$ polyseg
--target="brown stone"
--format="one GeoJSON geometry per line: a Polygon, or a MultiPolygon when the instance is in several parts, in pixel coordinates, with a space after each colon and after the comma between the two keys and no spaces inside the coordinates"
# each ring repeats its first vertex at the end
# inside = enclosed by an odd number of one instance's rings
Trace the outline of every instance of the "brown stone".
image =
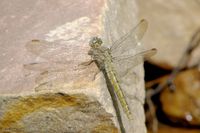
{"type": "Polygon", "coordinates": [[[165,88],[165,90],[161,93],[161,97],[160,97],[162,105],[162,108],[165,113],[171,121],[177,123],[190,126],[199,126],[200,124],[200,114],[199,105],[200,97],[199,99],[200,91],[200,72],[196,69],[190,69],[192,70],[187,70],[178,74],[174,81],[174,85],[176,86],[176,90],[172,93],[169,88],[165,88]]]}
{"type": "Polygon", "coordinates": [[[15,132],[20,133],[25,133],[29,132],[34,133],[42,132],[46,133],[65,132],[78,132],[83,133],[97,131],[95,132],[114,133],[118,133],[117,129],[111,119],[111,115],[105,112],[105,111],[99,103],[95,101],[89,101],[87,97],[82,95],[67,95],[63,93],[48,93],[44,94],[24,96],[8,97],[8,96],[0,98],[0,111],[1,109],[0,116],[0,132],[5,133],[3,132],[11,133],[15,132]]]}

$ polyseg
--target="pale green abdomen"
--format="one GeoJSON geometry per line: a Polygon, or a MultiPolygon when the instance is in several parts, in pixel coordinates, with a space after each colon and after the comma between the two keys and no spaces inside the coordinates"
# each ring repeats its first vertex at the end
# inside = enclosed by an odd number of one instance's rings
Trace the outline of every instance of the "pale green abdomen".
{"type": "Polygon", "coordinates": [[[111,62],[107,62],[107,64],[105,61],[105,69],[106,73],[115,92],[115,93],[117,96],[124,111],[128,118],[131,119],[131,114],[130,110],[128,106],[128,104],[125,98],[124,94],[122,90],[119,82],[115,73],[115,70],[114,70],[111,62]]]}

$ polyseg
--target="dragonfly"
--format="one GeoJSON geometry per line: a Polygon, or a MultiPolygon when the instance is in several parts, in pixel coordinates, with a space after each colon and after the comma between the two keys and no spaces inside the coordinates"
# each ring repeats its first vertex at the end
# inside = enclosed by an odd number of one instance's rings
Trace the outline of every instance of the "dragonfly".
{"type": "MultiPolygon", "coordinates": [[[[98,37],[94,37],[90,40],[89,44],[91,48],[88,52],[92,59],[88,64],[95,62],[99,68],[99,70],[104,71],[109,79],[123,109],[128,119],[132,119],[132,115],[122,88],[121,85],[122,80],[121,79],[130,73],[132,68],[146,60],[157,52],[155,48],[139,52],[136,54],[132,51],[140,45],[140,42],[146,31],[148,26],[147,20],[142,20],[127,33],[120,38],[116,41],[111,44],[111,47],[107,47],[106,45],[103,45],[103,40],[98,37]]],[[[63,57],[68,56],[53,51],[63,51],[62,47],[52,44],[47,43],[46,41],[36,40],[32,40],[31,42],[27,43],[26,47],[28,51],[32,53],[48,60],[52,60],[57,63],[50,64],[46,63],[47,62],[37,63],[25,64],[24,67],[25,69],[38,70],[42,70],[41,76],[45,76],[46,70],[53,72],[60,73],[65,73],[65,67],[70,63],[63,57]]],[[[51,76],[54,78],[47,81],[40,84],[44,85],[56,80],[56,76],[51,76]]],[[[59,76],[59,78],[61,77],[63,76],[59,76]]]]}
{"type": "Polygon", "coordinates": [[[100,70],[104,72],[107,76],[114,89],[115,93],[116,94],[123,109],[128,119],[132,119],[133,118],[126,99],[120,83],[120,78],[128,74],[131,69],[132,68],[140,62],[141,62],[147,59],[156,53],[156,49],[152,49],[140,52],[140,53],[135,54],[131,51],[139,45],[140,45],[140,41],[142,38],[147,29],[148,24],[146,20],[141,20],[141,22],[129,32],[123,36],[118,40],[112,44],[110,48],[106,47],[102,45],[103,43],[102,39],[98,37],[94,37],[90,40],[89,44],[91,48],[88,53],[92,58],[92,63],[93,61],[96,63],[100,70]]]}

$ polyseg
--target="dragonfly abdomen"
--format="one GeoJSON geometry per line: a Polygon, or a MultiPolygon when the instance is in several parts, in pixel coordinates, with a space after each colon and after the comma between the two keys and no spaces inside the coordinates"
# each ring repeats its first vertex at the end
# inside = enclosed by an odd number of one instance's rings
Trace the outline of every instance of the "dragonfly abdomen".
{"type": "Polygon", "coordinates": [[[113,68],[111,63],[105,63],[105,70],[108,77],[117,96],[124,111],[128,118],[129,119],[133,118],[132,117],[131,112],[129,108],[128,104],[125,98],[124,94],[122,90],[119,82],[113,68]]]}

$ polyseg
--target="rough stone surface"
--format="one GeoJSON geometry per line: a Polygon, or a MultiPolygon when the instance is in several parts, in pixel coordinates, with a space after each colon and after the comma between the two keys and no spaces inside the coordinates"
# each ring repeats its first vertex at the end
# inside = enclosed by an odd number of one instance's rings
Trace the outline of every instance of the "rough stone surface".
{"type": "Polygon", "coordinates": [[[105,111],[99,103],[94,101],[90,101],[86,96],[80,95],[67,95],[63,93],[47,93],[45,94],[22,96],[10,97],[8,96],[0,98],[0,132],[5,133],[15,133],[13,132],[22,133],[53,133],[57,132],[62,133],[70,132],[71,133],[75,133],[79,132],[81,133],[96,132],[103,133],[101,132],[108,133],[118,133],[117,129],[111,119],[111,114],[106,113],[105,111]]]}
{"type": "MultiPolygon", "coordinates": [[[[191,1],[185,0],[178,1],[170,0],[166,1],[164,0],[152,0],[148,2],[144,0],[136,0],[139,10],[139,17],[147,19],[149,23],[149,28],[145,37],[144,40],[145,47],[154,47],[158,49],[157,55],[153,57],[155,63],[160,63],[167,64],[171,66],[176,66],[183,53],[187,46],[189,41],[193,34],[200,26],[200,16],[199,18],[200,10],[200,5],[199,0],[189,0],[191,1]]],[[[197,63],[200,57],[200,47],[195,52],[192,59],[192,63],[197,63]]]]}
{"type": "MultiPolygon", "coordinates": [[[[89,97],[88,99],[95,99],[101,103],[105,110],[115,116],[115,112],[111,100],[110,96],[107,90],[103,75],[100,73],[94,78],[95,73],[98,71],[97,67],[93,64],[87,67],[79,65],[83,62],[90,60],[90,58],[87,54],[89,47],[88,43],[91,37],[96,36],[102,36],[105,45],[109,44],[108,37],[111,33],[114,41],[118,39],[136,25],[140,21],[137,18],[137,7],[134,1],[130,0],[109,0],[105,1],[99,0],[94,1],[90,0],[86,1],[84,0],[52,1],[54,0],[46,1],[37,0],[33,1],[11,0],[9,1],[1,1],[0,8],[1,12],[0,13],[1,20],[0,21],[1,28],[0,35],[1,42],[0,43],[1,48],[0,51],[0,89],[1,97],[10,96],[6,99],[18,99],[18,95],[22,96],[29,95],[39,95],[39,92],[49,93],[50,92],[64,92],[70,95],[72,94],[83,93],[89,97]],[[41,39],[45,49],[41,50],[37,53],[32,52],[26,45],[34,38],[36,42],[41,39]],[[44,51],[48,49],[48,45],[53,47],[47,52],[44,51]]],[[[130,121],[123,115],[123,111],[121,111],[124,124],[127,132],[142,133],[146,132],[144,121],[145,121],[143,108],[144,94],[144,79],[142,64],[140,64],[132,70],[136,73],[137,81],[135,78],[131,87],[124,87],[125,94],[130,94],[135,98],[127,97],[134,119],[130,121]]],[[[19,120],[21,124],[29,122],[31,124],[22,129],[29,130],[29,126],[40,119],[44,119],[52,113],[52,118],[48,119],[55,119],[51,110],[47,114],[43,114],[45,117],[40,118],[40,111],[39,113],[27,115],[19,120]],[[34,118],[33,121],[29,121],[29,118],[34,118]]],[[[114,123],[118,127],[116,118],[114,117],[114,123]]],[[[0,121],[4,121],[4,116],[1,116],[0,121]]],[[[96,129],[105,129],[101,126],[96,129]]],[[[53,112],[59,111],[56,108],[53,112]]],[[[0,115],[5,115],[2,111],[0,115]]],[[[70,122],[62,118],[63,121],[70,122]]],[[[2,104],[0,108],[4,108],[2,104]]]]}

